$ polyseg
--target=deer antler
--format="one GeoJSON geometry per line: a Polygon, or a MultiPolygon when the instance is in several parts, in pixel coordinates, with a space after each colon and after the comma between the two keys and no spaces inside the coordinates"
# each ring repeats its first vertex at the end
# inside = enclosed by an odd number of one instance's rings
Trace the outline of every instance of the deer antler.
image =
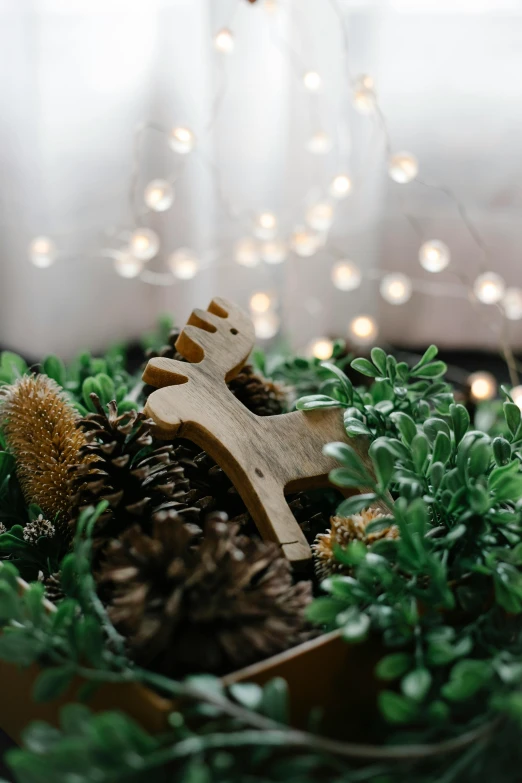
{"type": "Polygon", "coordinates": [[[236,375],[244,364],[254,345],[254,332],[251,320],[239,307],[223,298],[214,298],[206,310],[195,309],[188,320],[187,325],[181,333],[176,343],[176,348],[189,362],[196,363],[208,362],[219,368],[223,372],[226,382],[236,375]]]}

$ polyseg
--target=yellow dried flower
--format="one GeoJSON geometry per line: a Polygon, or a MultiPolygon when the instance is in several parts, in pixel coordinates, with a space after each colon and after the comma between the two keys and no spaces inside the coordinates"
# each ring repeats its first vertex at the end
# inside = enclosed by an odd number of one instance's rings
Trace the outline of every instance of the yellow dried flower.
{"type": "Polygon", "coordinates": [[[14,385],[3,388],[0,397],[0,423],[8,445],[16,460],[18,477],[27,503],[37,503],[48,518],[53,519],[58,516],[64,519],[68,511],[70,499],[69,486],[69,468],[81,461],[79,450],[85,443],[84,433],[76,427],[78,416],[61,389],[53,380],[44,375],[28,375],[22,377],[14,385]]]}
{"type": "Polygon", "coordinates": [[[385,516],[382,512],[376,509],[368,508],[359,513],[348,517],[341,517],[335,516],[330,518],[331,528],[323,534],[318,534],[312,546],[315,568],[318,578],[322,580],[336,572],[342,571],[345,567],[336,560],[334,553],[335,544],[344,549],[353,541],[358,540],[370,545],[383,538],[397,538],[399,534],[397,526],[392,525],[374,533],[366,534],[366,529],[369,523],[385,516]]]}

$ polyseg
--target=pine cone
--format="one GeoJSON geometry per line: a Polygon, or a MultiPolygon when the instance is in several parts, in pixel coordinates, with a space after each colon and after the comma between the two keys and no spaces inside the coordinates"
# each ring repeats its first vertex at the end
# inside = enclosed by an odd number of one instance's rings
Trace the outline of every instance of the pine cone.
{"type": "Polygon", "coordinates": [[[229,388],[237,399],[241,402],[251,411],[260,416],[279,415],[285,412],[287,405],[287,392],[283,386],[256,374],[251,365],[245,365],[237,375],[228,384],[229,388]]]}
{"type": "Polygon", "coordinates": [[[61,572],[59,571],[50,575],[43,579],[45,590],[45,597],[53,603],[57,603],[65,597],[61,584],[61,572]]]}
{"type": "Polygon", "coordinates": [[[183,509],[195,517],[199,516],[199,507],[190,507],[198,498],[197,492],[191,492],[182,467],[174,458],[174,446],[156,443],[151,433],[152,421],[146,418],[144,413],[131,411],[119,415],[116,402],[109,403],[106,412],[96,395],[92,393],[91,397],[98,411],[80,420],[79,427],[87,441],[81,449],[79,463],[70,470],[71,502],[71,523],[74,527],[82,509],[103,500],[108,501],[109,505],[106,511],[100,518],[94,535],[102,539],[113,538],[137,521],[143,526],[148,525],[156,512],[183,509]]]}
{"type": "Polygon", "coordinates": [[[315,569],[318,579],[322,580],[331,575],[346,570],[345,566],[337,561],[334,551],[336,545],[344,549],[353,541],[358,540],[369,546],[382,538],[396,539],[399,534],[398,528],[393,524],[377,532],[367,534],[366,528],[370,522],[384,517],[383,513],[375,509],[370,508],[364,510],[359,514],[355,514],[349,517],[341,517],[335,516],[330,519],[331,528],[324,533],[317,535],[312,547],[315,569]]]}
{"type": "Polygon", "coordinates": [[[299,643],[310,636],[303,613],[311,598],[311,585],[307,582],[292,583],[291,568],[275,544],[258,542],[237,534],[237,526],[226,523],[226,515],[214,515],[207,520],[204,536],[199,540],[183,522],[183,514],[172,515],[168,518],[154,522],[152,536],[147,536],[136,526],[109,545],[99,576],[101,587],[107,587],[109,593],[108,612],[116,626],[128,639],[133,656],[139,662],[175,678],[194,671],[221,674],[263,659],[299,643]]]}
{"type": "Polygon", "coordinates": [[[56,530],[54,525],[40,514],[35,520],[26,524],[23,530],[23,539],[32,544],[36,544],[39,538],[43,537],[52,538],[54,537],[56,530]]]}
{"type": "Polygon", "coordinates": [[[69,468],[81,461],[80,452],[85,444],[84,434],[77,427],[78,416],[57,384],[45,375],[28,375],[23,377],[12,386],[5,387],[0,394],[0,420],[8,445],[16,460],[18,477],[27,503],[36,503],[47,517],[65,519],[69,508],[69,468]]]}

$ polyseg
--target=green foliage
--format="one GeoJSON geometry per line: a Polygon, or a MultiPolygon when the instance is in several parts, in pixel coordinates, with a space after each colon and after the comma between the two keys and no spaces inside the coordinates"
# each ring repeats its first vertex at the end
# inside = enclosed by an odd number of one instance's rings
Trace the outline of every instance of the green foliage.
{"type": "Polygon", "coordinates": [[[0,352],[0,386],[13,383],[19,378],[28,372],[28,367],[23,358],[16,354],[8,351],[0,352]]]}
{"type": "Polygon", "coordinates": [[[386,651],[376,667],[376,677],[396,687],[379,693],[381,716],[391,725],[403,725],[425,737],[442,725],[447,728],[473,722],[480,713],[484,719],[502,707],[515,680],[522,683],[522,425],[520,409],[508,399],[504,404],[505,436],[493,438],[472,428],[468,411],[455,403],[442,378],[446,366],[435,359],[437,350],[432,346],[412,370],[375,348],[371,360],[358,359],[351,366],[376,381],[363,395],[332,369],[331,394],[299,401],[298,408],[307,409],[335,404],[345,409],[344,420],[348,436],[365,436],[370,442],[368,454],[372,469],[349,444],[329,444],[324,450],[340,463],[331,473],[332,482],[345,489],[364,488],[365,494],[347,498],[337,512],[348,516],[378,501],[388,505],[391,514],[376,525],[397,525],[399,538],[378,540],[369,548],[358,541],[334,553],[349,575],[329,577],[322,585],[329,597],[317,598],[309,610],[310,619],[329,628],[339,628],[350,643],[379,638],[386,651]]]}
{"type": "MultiPolygon", "coordinates": [[[[292,389],[295,399],[306,394],[312,395],[321,392],[324,385],[328,386],[331,373],[319,359],[312,357],[293,356],[287,351],[268,356],[259,350],[255,350],[251,358],[255,369],[265,376],[283,383],[292,389]]],[[[346,350],[346,343],[342,340],[336,340],[333,344],[332,354],[330,365],[341,370],[347,367],[352,357],[346,350]]],[[[344,378],[343,372],[340,376],[344,378]]]]}
{"type": "MultiPolygon", "coordinates": [[[[49,701],[65,694],[79,702],[64,707],[58,729],[37,721],[25,731],[23,748],[9,752],[8,762],[17,783],[74,783],[151,780],[190,783],[263,783],[360,782],[475,783],[490,776],[497,783],[516,783],[522,758],[518,734],[522,725],[522,477],[522,429],[520,413],[508,397],[501,424],[492,435],[473,428],[466,408],[455,404],[443,377],[445,369],[433,345],[412,369],[375,347],[370,358],[351,361],[351,369],[372,380],[370,387],[358,387],[343,373],[349,362],[343,343],[337,342],[330,363],[286,356],[271,358],[256,353],[255,362],[265,375],[292,385],[306,397],[297,403],[298,408],[343,407],[347,434],[369,440],[368,461],[345,443],[328,444],[326,450],[339,464],[330,477],[342,489],[365,491],[342,502],[338,513],[353,514],[377,501],[389,505],[389,515],[370,524],[368,534],[396,524],[400,537],[367,544],[357,541],[334,552],[345,571],[322,582],[323,593],[309,608],[309,620],[326,628],[339,628],[347,643],[367,645],[370,659],[380,650],[375,673],[380,718],[375,724],[375,736],[386,741],[380,761],[372,759],[372,747],[356,746],[361,758],[344,757],[321,739],[320,717],[311,714],[309,733],[290,728],[287,683],[278,678],[264,685],[241,683],[225,689],[221,681],[205,674],[182,681],[170,680],[133,664],[96,591],[91,565],[91,533],[103,506],[83,512],[73,550],[61,561],[62,587],[67,597],[52,611],[44,610],[42,585],[36,582],[20,594],[15,564],[29,576],[58,569],[57,554],[49,540],[30,544],[23,539],[23,525],[40,511],[25,506],[16,478],[16,466],[0,436],[0,519],[7,528],[0,541],[0,577],[0,658],[18,665],[42,665],[34,690],[35,701],[49,701]],[[182,706],[183,714],[174,710],[162,735],[151,736],[126,715],[113,711],[94,715],[82,702],[106,682],[146,685],[182,706]],[[458,751],[423,760],[420,749],[446,739],[463,742],[458,751]]],[[[63,388],[82,414],[93,409],[90,395],[95,392],[104,404],[116,398],[121,411],[139,401],[141,382],[125,370],[125,351],[117,346],[100,359],[83,352],[69,367],[52,355],[40,367],[63,388]]],[[[11,383],[29,369],[19,357],[5,353],[0,361],[0,383],[11,383]]],[[[172,324],[165,322],[145,342],[156,349],[165,343],[172,324]]]]}

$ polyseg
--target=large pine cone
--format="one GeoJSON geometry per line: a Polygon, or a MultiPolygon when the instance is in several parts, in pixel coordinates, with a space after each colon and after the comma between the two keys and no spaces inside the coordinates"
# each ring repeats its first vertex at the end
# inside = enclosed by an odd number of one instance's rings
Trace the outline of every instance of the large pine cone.
{"type": "Polygon", "coordinates": [[[222,674],[260,660],[293,646],[310,637],[310,630],[305,621],[304,611],[311,599],[311,586],[309,582],[292,583],[291,566],[274,543],[264,543],[237,535],[237,526],[227,523],[225,515],[214,515],[207,520],[203,537],[198,538],[179,513],[176,520],[171,513],[168,519],[154,521],[152,536],[145,535],[137,525],[109,545],[98,577],[102,593],[108,595],[108,612],[116,627],[127,637],[132,655],[138,662],[168,675],[178,677],[192,672],[209,672],[222,674]]]}
{"type": "Polygon", "coordinates": [[[103,500],[108,501],[109,506],[98,522],[95,532],[95,538],[110,539],[138,521],[146,529],[157,512],[193,508],[193,516],[197,517],[205,502],[197,492],[192,490],[182,467],[174,456],[174,447],[170,444],[159,444],[151,434],[152,421],[141,412],[131,411],[119,415],[116,403],[111,401],[105,410],[97,396],[92,393],[91,398],[99,412],[89,414],[79,421],[78,425],[85,435],[86,443],[80,450],[81,461],[70,470],[71,504],[71,524],[73,528],[82,510],[103,500]]]}

